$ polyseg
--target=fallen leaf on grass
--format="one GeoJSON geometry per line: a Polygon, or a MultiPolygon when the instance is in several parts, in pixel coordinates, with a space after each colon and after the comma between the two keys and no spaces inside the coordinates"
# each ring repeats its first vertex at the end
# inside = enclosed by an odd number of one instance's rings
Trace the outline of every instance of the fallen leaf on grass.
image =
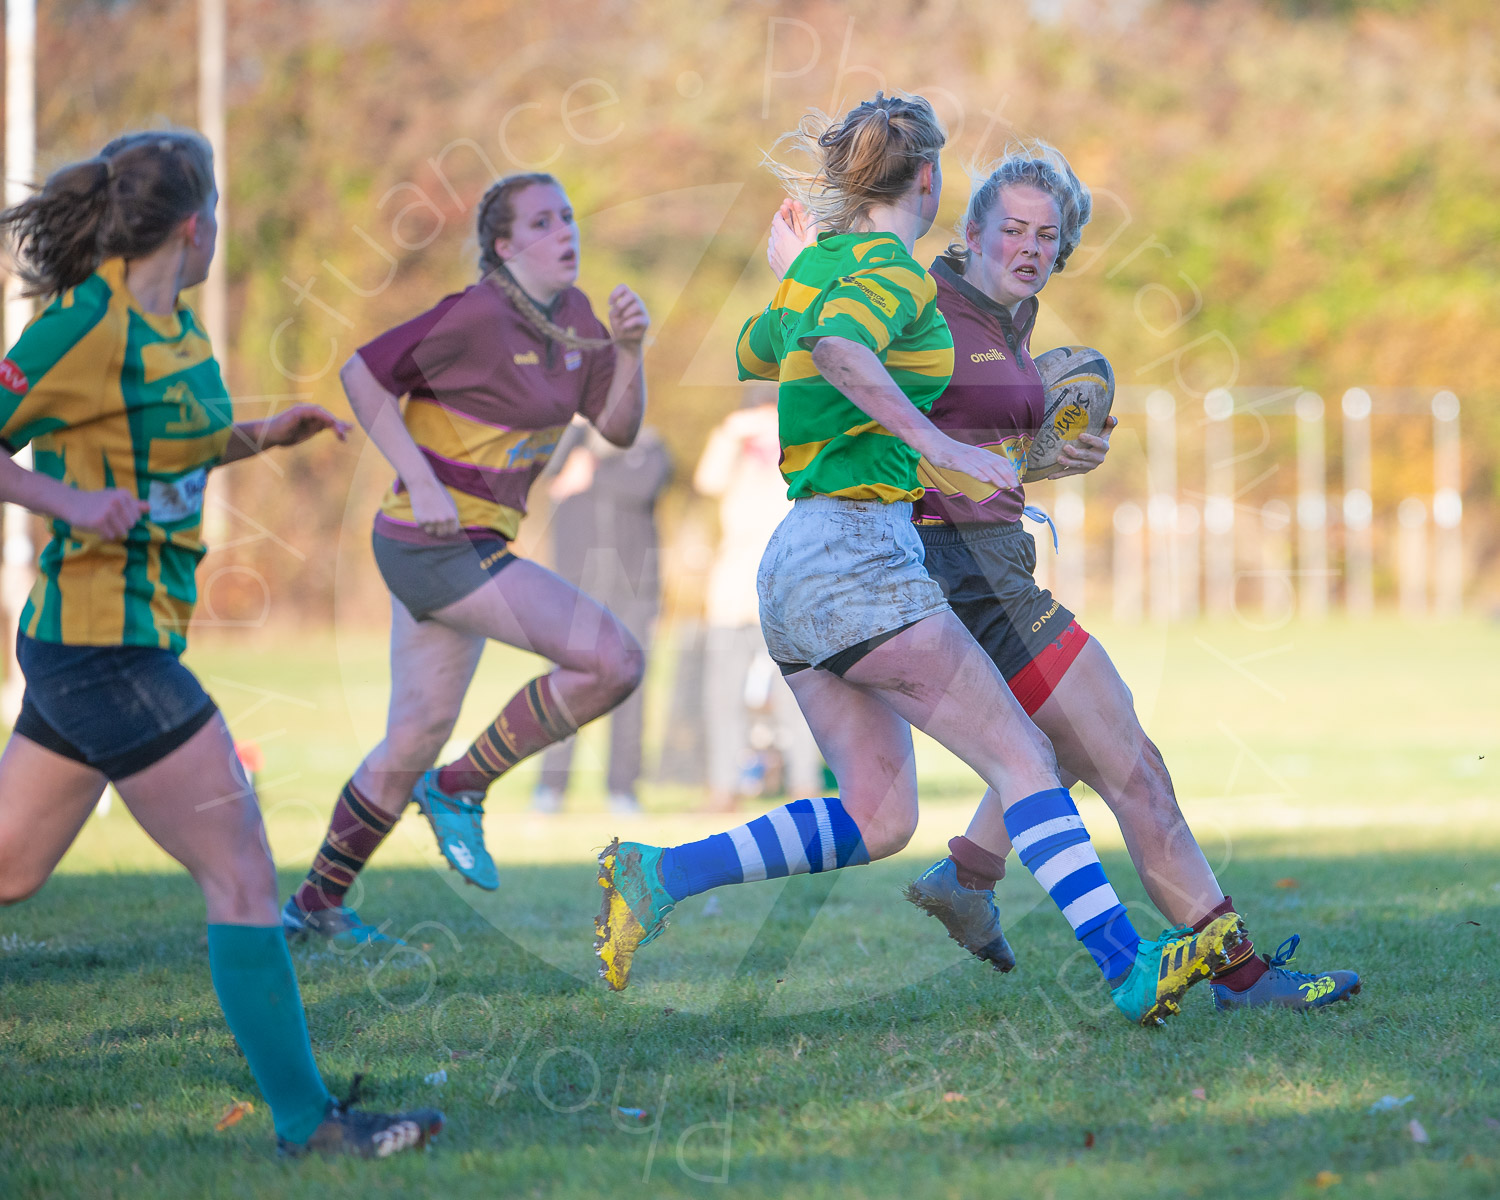
{"type": "Polygon", "coordinates": [[[967,1098],[964,1094],[954,1091],[949,1091],[944,1093],[942,1098],[944,1103],[964,1102],[967,1098]]]}
{"type": "Polygon", "coordinates": [[[1282,889],[1294,889],[1300,887],[1299,881],[1294,878],[1288,877],[1277,880],[1272,886],[1282,889]]]}
{"type": "Polygon", "coordinates": [[[1341,1175],[1328,1170],[1322,1170],[1312,1180],[1314,1186],[1321,1189],[1330,1187],[1341,1183],[1341,1175]]]}
{"type": "Polygon", "coordinates": [[[1084,1139],[1084,1147],[1087,1149],[1092,1149],[1095,1144],[1095,1134],[1091,1131],[1086,1131],[1084,1139]]]}
{"type": "Polygon", "coordinates": [[[1429,1143],[1430,1139],[1425,1129],[1418,1120],[1413,1119],[1409,1122],[1408,1129],[1409,1133],[1412,1139],[1415,1143],[1425,1145],[1429,1143]]]}
{"type": "Polygon", "coordinates": [[[1201,1101],[1206,1101],[1206,1089],[1200,1087],[1193,1089],[1190,1094],[1194,1098],[1201,1101]]]}
{"type": "Polygon", "coordinates": [[[222,1132],[237,1124],[247,1115],[253,1113],[254,1109],[253,1103],[249,1101],[234,1101],[215,1123],[215,1131],[222,1132]]]}

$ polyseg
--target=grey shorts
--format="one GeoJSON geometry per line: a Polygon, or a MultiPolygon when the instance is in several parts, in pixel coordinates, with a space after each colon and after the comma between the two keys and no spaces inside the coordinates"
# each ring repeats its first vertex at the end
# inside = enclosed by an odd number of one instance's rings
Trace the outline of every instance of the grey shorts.
{"type": "Polygon", "coordinates": [[[911,504],[817,496],[798,500],[770,538],[762,559],[757,580],[762,628],[770,654],[787,675],[810,664],[842,674],[867,650],[920,620],[950,610],[942,591],[925,571],[923,542],[911,522],[911,504]]]}
{"type": "Polygon", "coordinates": [[[508,543],[498,535],[468,538],[461,542],[434,544],[409,543],[374,531],[371,536],[375,560],[388,589],[418,621],[426,619],[434,612],[469,595],[516,559],[508,550],[508,543]]]}

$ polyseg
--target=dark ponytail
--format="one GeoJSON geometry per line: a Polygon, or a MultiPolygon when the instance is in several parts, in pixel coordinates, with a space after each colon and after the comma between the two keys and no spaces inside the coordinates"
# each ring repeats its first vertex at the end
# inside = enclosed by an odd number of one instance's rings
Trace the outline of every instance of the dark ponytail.
{"type": "Polygon", "coordinates": [[[108,257],[139,258],[159,248],[183,220],[203,210],[213,192],[212,152],[208,142],[193,130],[130,133],[112,141],[94,158],[58,169],[34,195],[0,213],[0,230],[7,236],[14,270],[24,282],[26,295],[50,296],[81,284],[108,257]]]}

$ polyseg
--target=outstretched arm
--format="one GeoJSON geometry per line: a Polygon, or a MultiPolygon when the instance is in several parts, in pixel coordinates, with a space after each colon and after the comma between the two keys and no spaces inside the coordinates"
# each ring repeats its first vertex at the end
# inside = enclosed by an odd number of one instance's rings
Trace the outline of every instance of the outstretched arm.
{"type": "Polygon", "coordinates": [[[325,430],[331,430],[340,441],[346,440],[349,425],[318,405],[302,404],[292,407],[272,417],[256,421],[240,422],[231,427],[230,439],[220,460],[221,465],[243,460],[276,446],[295,446],[325,430]]]}

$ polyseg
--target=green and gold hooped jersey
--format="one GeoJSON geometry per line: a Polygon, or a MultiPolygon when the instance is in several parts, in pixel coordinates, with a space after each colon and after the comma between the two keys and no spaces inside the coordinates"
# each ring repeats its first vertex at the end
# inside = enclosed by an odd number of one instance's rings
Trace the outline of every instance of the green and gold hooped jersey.
{"type": "Polygon", "coordinates": [[[49,542],[39,558],[39,576],[20,619],[20,631],[39,640],[63,644],[153,646],[181,653],[196,598],[195,569],[205,552],[200,533],[206,473],[224,454],[233,410],[208,340],[191,309],[181,302],[170,317],[143,310],[125,286],[125,262],[114,258],[78,286],[59,295],[29,324],[0,367],[0,437],[12,453],[30,443],[37,471],[82,490],[122,487],[150,505],[124,541],[109,542],[54,518],[49,542]]]}
{"type": "Polygon", "coordinates": [[[825,234],[796,257],[767,310],[745,324],[738,343],[739,378],[777,380],[782,471],[792,499],[818,494],[886,502],[914,500],[924,495],[917,474],[918,453],[870,418],[820,375],[812,359],[812,349],[821,337],[839,336],[870,346],[898,386],[919,410],[926,412],[949,383],[953,370],[953,342],[945,320],[935,305],[935,282],[892,233],[825,234]]]}

